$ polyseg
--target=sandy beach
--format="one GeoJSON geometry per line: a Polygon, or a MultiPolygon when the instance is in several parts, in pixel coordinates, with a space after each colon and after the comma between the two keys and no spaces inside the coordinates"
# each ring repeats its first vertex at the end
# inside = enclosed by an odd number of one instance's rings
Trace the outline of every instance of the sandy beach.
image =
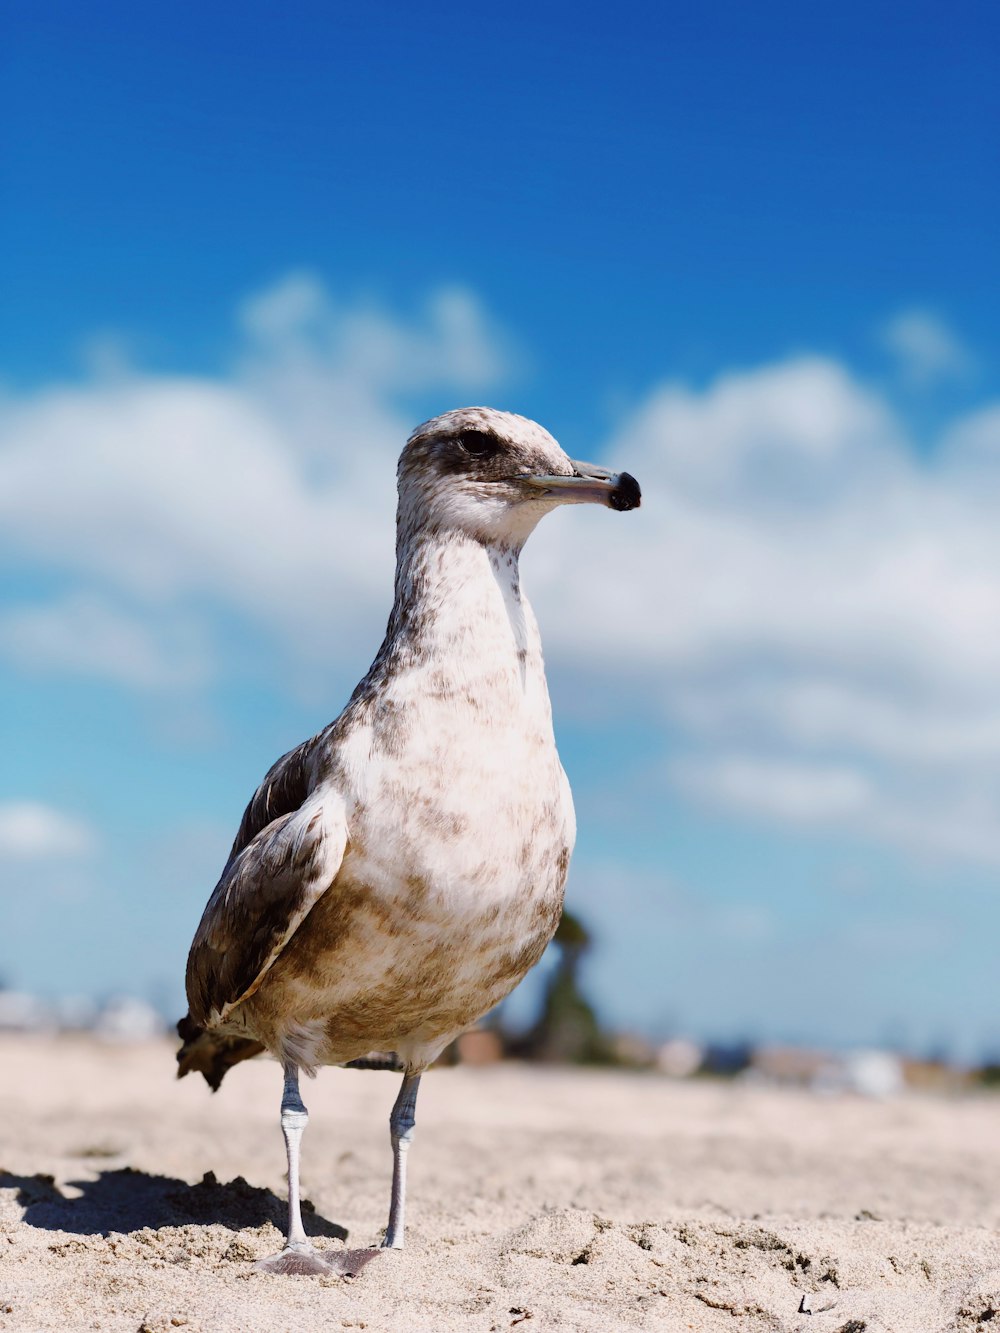
{"type": "Polygon", "coordinates": [[[912,1095],[876,1102],[703,1081],[676,1083],[654,1076],[502,1066],[434,1070],[423,1080],[412,1164],[406,1252],[367,1254],[385,1225],[390,1171],[387,1118],[398,1079],[388,1073],[327,1070],[303,1089],[312,1117],[304,1142],[303,1185],[313,1207],[306,1224],[323,1248],[351,1251],[355,1277],[283,1278],[253,1272],[252,1261],[281,1247],[285,1159],[278,1124],[279,1070],[261,1059],[234,1071],[214,1098],[200,1080],[174,1081],[171,1045],[107,1046],[85,1039],[6,1038],[0,1044],[0,1329],[213,1333],[357,1328],[371,1330],[607,1330],[628,1329],[909,1333],[1000,1328],[1000,1099],[983,1096],[954,1100],[912,1095]]]}

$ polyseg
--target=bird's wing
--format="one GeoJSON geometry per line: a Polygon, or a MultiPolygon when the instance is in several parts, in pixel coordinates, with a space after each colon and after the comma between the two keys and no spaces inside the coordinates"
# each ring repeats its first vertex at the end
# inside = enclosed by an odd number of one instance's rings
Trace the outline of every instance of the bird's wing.
{"type": "Polygon", "coordinates": [[[330,785],[310,790],[303,746],[275,765],[247,808],[231,857],[205,909],[187,960],[187,991],[192,1020],[206,1028],[224,1021],[233,1009],[252,994],[317,900],[331,886],[340,868],[348,836],[343,799],[330,785]]]}
{"type": "Polygon", "coordinates": [[[314,737],[284,755],[273,764],[246,808],[229,857],[229,863],[266,827],[280,817],[297,811],[305,801],[313,787],[313,760],[320,737],[314,737]]]}

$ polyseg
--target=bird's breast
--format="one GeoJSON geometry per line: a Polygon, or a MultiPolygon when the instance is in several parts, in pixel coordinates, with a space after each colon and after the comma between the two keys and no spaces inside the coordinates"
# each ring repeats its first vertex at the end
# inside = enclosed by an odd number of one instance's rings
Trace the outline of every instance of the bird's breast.
{"type": "Polygon", "coordinates": [[[396,713],[391,757],[381,755],[377,719],[358,727],[342,744],[349,841],[336,882],[314,907],[273,970],[271,986],[282,988],[281,1008],[322,1025],[321,1063],[350,1058],[367,1049],[436,1050],[500,1001],[540,957],[558,922],[575,828],[570,790],[556,752],[547,711],[532,723],[492,716],[473,721],[445,696],[422,699],[419,720],[396,713]],[[351,783],[352,748],[362,780],[351,783]]]}
{"type": "Polygon", "coordinates": [[[392,897],[409,901],[419,889],[429,916],[440,912],[451,920],[547,892],[562,860],[567,861],[575,833],[571,796],[555,746],[544,679],[529,671],[523,683],[518,674],[498,670],[491,676],[450,689],[440,682],[419,690],[416,682],[401,682],[382,699],[378,713],[353,737],[346,750],[355,752],[354,778],[348,793],[348,851],[343,870],[392,897]]]}

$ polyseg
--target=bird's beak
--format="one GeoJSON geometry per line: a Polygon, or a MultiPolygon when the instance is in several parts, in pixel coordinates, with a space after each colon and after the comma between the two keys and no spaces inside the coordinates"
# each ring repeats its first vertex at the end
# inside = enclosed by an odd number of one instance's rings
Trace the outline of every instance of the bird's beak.
{"type": "Polygon", "coordinates": [[[607,469],[588,463],[571,460],[573,473],[569,475],[558,474],[532,475],[521,478],[526,484],[564,503],[602,503],[618,511],[626,511],[640,507],[641,493],[639,485],[633,476],[627,472],[613,473],[607,469]]]}

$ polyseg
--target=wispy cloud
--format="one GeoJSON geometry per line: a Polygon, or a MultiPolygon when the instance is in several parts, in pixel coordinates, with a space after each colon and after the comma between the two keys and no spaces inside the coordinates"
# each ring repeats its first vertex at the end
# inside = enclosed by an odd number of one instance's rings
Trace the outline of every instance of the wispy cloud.
{"type": "Polygon", "coordinates": [[[822,824],[856,819],[866,811],[872,799],[871,784],[863,775],[845,765],[811,764],[739,754],[723,754],[705,758],[674,760],[670,766],[670,775],[675,787],[699,800],[727,810],[764,816],[795,824],[822,824]]]}
{"type": "Polygon", "coordinates": [[[186,689],[205,684],[211,673],[211,654],[204,629],[183,613],[164,612],[153,618],[143,609],[130,610],[97,593],[80,591],[46,602],[17,605],[0,614],[0,656],[26,670],[94,676],[136,689],[156,691],[186,689]]]}
{"type": "Polygon", "coordinates": [[[99,847],[96,833],[86,821],[43,803],[25,800],[0,803],[0,857],[12,861],[37,862],[72,860],[88,857],[99,847]]]}
{"type": "Polygon", "coordinates": [[[912,384],[923,387],[940,381],[964,377],[975,366],[972,354],[955,332],[938,316],[924,309],[912,308],[897,313],[881,329],[881,341],[895,360],[901,375],[912,384]]]}
{"type": "Polygon", "coordinates": [[[996,821],[1000,802],[1000,784],[992,780],[979,787],[966,780],[950,791],[932,772],[905,783],[891,770],[873,771],[809,757],[777,758],[767,754],[712,752],[683,756],[668,763],[667,774],[671,787],[697,803],[723,813],[780,825],[827,830],[839,835],[889,843],[906,849],[911,855],[945,861],[974,861],[1000,867],[1000,824],[996,821]]]}
{"type": "Polygon", "coordinates": [[[239,307],[239,322],[249,342],[248,351],[269,363],[296,363],[300,369],[322,367],[326,377],[370,391],[378,386],[391,394],[404,390],[443,387],[459,390],[488,388],[506,379],[520,359],[512,338],[489,316],[473,293],[461,287],[444,287],[432,292],[416,316],[408,321],[371,302],[348,305],[337,301],[318,276],[305,270],[287,275],[271,287],[250,297],[239,307]]]}

